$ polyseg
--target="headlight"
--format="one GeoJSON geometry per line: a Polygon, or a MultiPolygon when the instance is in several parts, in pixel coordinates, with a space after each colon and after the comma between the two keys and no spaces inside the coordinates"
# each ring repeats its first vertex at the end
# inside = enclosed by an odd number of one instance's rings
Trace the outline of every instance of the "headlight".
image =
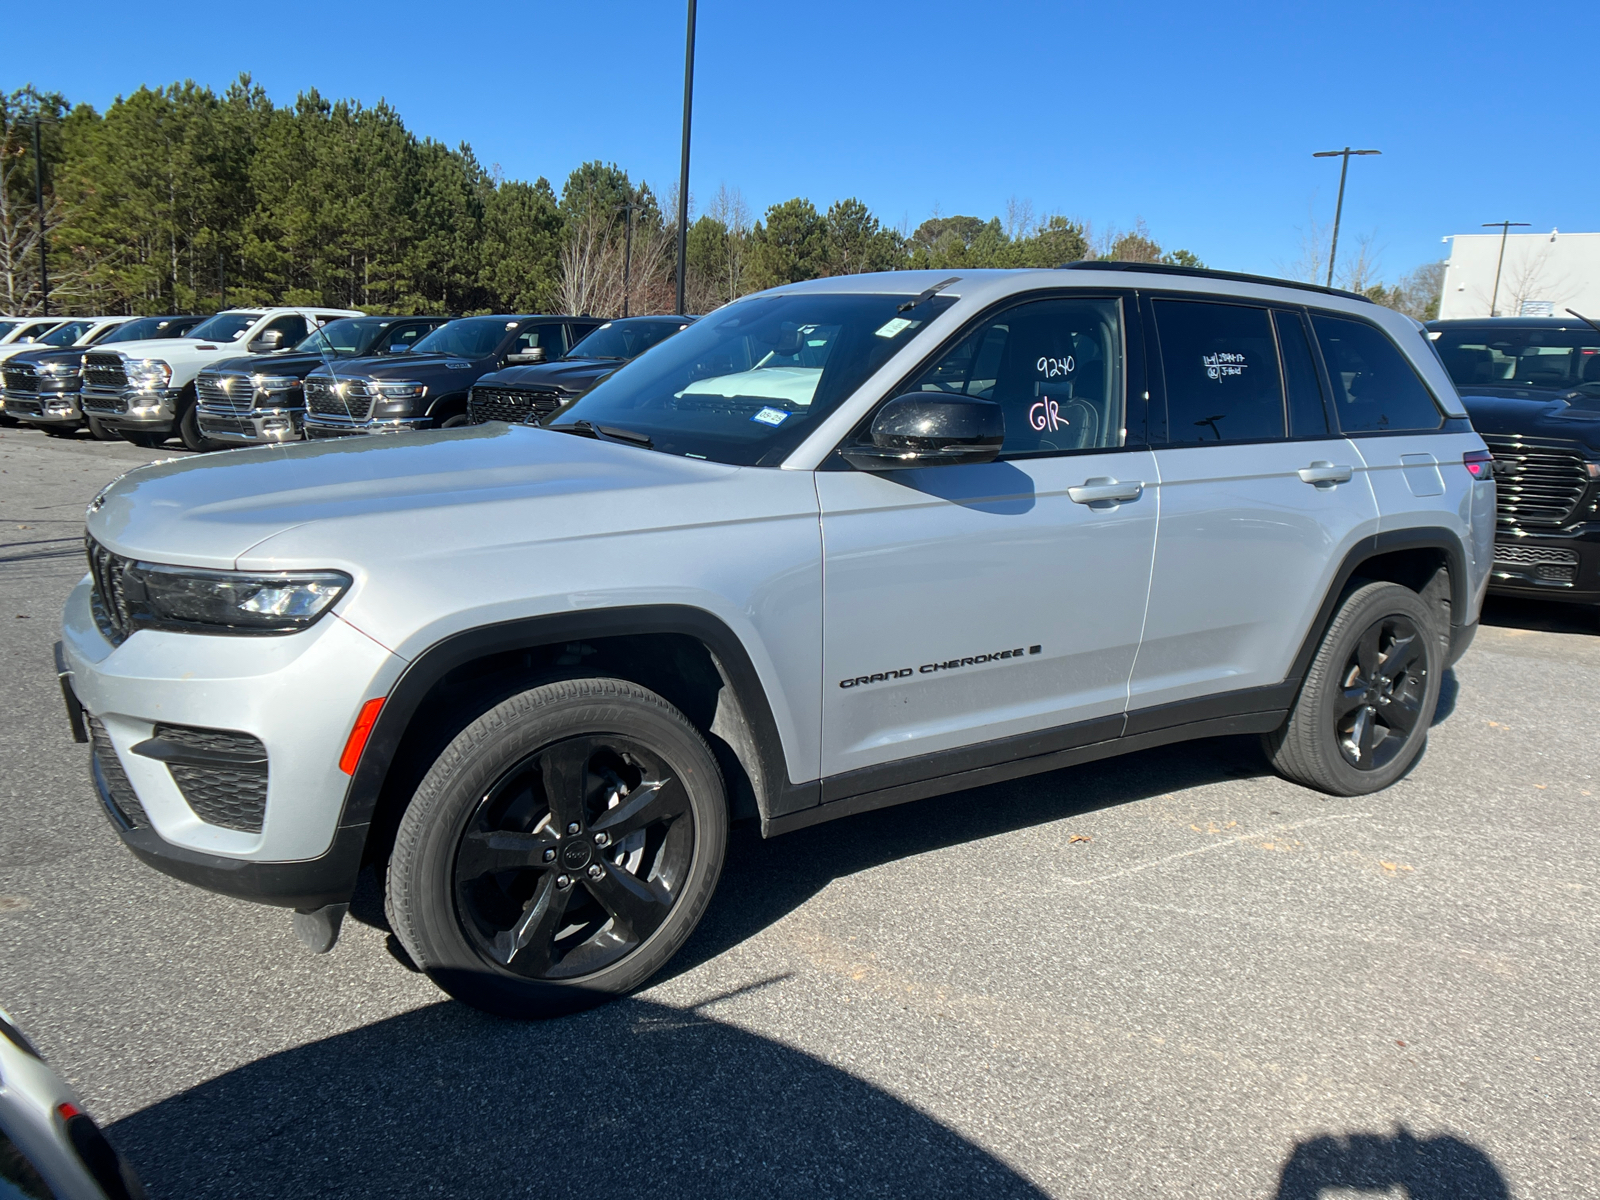
{"type": "Polygon", "coordinates": [[[131,625],[137,628],[158,628],[194,632],[266,633],[290,632],[308,627],[328,611],[350,585],[351,577],[341,572],[327,571],[264,573],[213,571],[138,562],[129,564],[121,577],[131,625]]]}
{"type": "Polygon", "coordinates": [[[70,362],[56,361],[39,363],[36,368],[39,375],[54,378],[70,378],[78,376],[81,369],[80,364],[70,362]]]}
{"type": "Polygon", "coordinates": [[[425,395],[426,389],[423,384],[416,382],[374,382],[368,385],[372,391],[384,399],[416,399],[425,395]]]}
{"type": "Polygon", "coordinates": [[[288,391],[300,386],[300,381],[297,377],[276,376],[257,374],[252,377],[252,383],[258,391],[269,393],[288,391]]]}
{"type": "Polygon", "coordinates": [[[125,361],[125,373],[129,384],[138,390],[149,391],[164,389],[170,381],[172,372],[170,366],[163,361],[155,359],[125,361]]]}

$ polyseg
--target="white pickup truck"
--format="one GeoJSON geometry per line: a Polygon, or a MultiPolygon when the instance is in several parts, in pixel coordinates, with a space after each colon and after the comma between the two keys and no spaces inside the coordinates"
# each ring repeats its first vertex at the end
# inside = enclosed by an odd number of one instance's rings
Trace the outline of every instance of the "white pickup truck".
{"type": "Polygon", "coordinates": [[[317,328],[336,319],[364,315],[359,311],[317,307],[232,308],[215,315],[183,337],[122,344],[85,354],[82,399],[84,413],[134,444],[154,448],[176,434],[190,450],[203,450],[209,445],[198,426],[194,380],[203,368],[219,360],[238,357],[241,351],[265,355],[295,346],[317,328]]]}

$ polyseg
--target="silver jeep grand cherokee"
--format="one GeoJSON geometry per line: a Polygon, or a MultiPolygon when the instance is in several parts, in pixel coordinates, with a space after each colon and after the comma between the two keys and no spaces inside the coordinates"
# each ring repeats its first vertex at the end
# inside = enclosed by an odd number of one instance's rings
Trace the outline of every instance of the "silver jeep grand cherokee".
{"type": "Polygon", "coordinates": [[[568,1011],[641,986],[681,947],[709,904],[732,819],[757,819],[764,834],[1183,739],[1254,732],[1277,771],[1304,785],[1347,796],[1387,787],[1421,754],[1445,669],[1471,641],[1491,562],[1495,499],[1489,457],[1420,326],[1355,295],[1226,273],[1092,263],[1061,270],[857,275],[786,286],[731,303],[640,357],[538,426],[491,425],[245,452],[147,466],[108,486],[88,511],[89,572],[65,605],[62,680],[105,809],[127,847],[152,866],[209,889],[292,908],[303,941],[331,947],[363,863],[376,866],[393,932],[416,964],[458,999],[500,1013],[532,1017],[568,1011]]]}

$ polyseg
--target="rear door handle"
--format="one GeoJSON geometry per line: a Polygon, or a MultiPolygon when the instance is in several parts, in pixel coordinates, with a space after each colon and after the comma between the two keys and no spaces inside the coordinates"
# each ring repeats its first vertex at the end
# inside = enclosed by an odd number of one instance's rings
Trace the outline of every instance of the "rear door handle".
{"type": "Polygon", "coordinates": [[[1304,482],[1322,487],[1350,481],[1353,474],[1351,466],[1337,465],[1324,460],[1318,460],[1306,467],[1298,470],[1299,478],[1304,482]]]}
{"type": "Polygon", "coordinates": [[[1068,496],[1075,503],[1086,504],[1137,500],[1142,494],[1143,483],[1137,481],[1121,482],[1109,477],[1092,477],[1080,485],[1067,488],[1068,496]]]}

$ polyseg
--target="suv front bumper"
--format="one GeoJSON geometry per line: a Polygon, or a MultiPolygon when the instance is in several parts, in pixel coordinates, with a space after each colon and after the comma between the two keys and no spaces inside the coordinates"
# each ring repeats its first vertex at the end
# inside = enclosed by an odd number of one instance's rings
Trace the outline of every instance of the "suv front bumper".
{"type": "Polygon", "coordinates": [[[259,445],[301,440],[305,412],[299,408],[254,409],[244,413],[216,411],[201,405],[196,410],[199,429],[203,436],[216,442],[237,445],[259,445]]]}
{"type": "Polygon", "coordinates": [[[1521,533],[1510,538],[1502,534],[1496,537],[1489,589],[1494,594],[1580,603],[1600,603],[1600,523],[1590,523],[1576,532],[1556,534],[1521,533]]]}
{"type": "Polygon", "coordinates": [[[338,760],[358,709],[367,698],[385,694],[404,662],[332,614],[300,633],[263,637],[172,634],[143,629],[115,646],[100,632],[91,611],[88,579],[74,588],[63,614],[62,668],[69,709],[78,704],[96,732],[90,770],[107,815],[130,850],[153,867],[211,890],[266,903],[309,909],[348,899],[365,841],[367,819],[343,820],[350,778],[338,769],[338,760]],[[265,805],[258,832],[209,824],[196,812],[170,762],[152,755],[146,743],[158,740],[157,724],[252,735],[264,746],[267,760],[265,805]]]}

